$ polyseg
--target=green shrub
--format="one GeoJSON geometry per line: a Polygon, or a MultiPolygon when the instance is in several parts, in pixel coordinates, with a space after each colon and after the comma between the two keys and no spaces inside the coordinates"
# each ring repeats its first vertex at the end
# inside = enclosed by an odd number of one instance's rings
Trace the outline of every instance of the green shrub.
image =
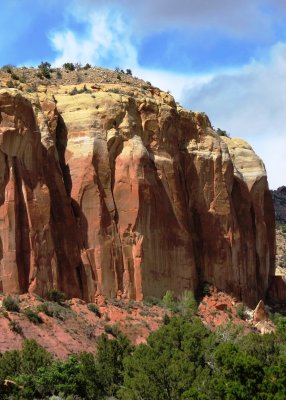
{"type": "Polygon", "coordinates": [[[202,296],[211,296],[210,284],[208,282],[204,282],[202,283],[201,292],[202,296]]]}
{"type": "Polygon", "coordinates": [[[85,70],[92,68],[90,67],[92,66],[88,63],[86,63],[86,65],[82,68],[85,70]]]}
{"type": "Polygon", "coordinates": [[[43,321],[41,317],[34,311],[31,309],[29,308],[25,310],[25,314],[29,320],[33,323],[37,325],[43,323],[43,321]]]}
{"type": "Polygon", "coordinates": [[[169,289],[164,296],[162,300],[163,303],[165,307],[167,307],[171,311],[173,312],[177,312],[178,310],[178,306],[176,300],[174,298],[173,294],[169,289]]]}
{"type": "Polygon", "coordinates": [[[237,315],[240,319],[245,320],[247,317],[246,308],[244,304],[242,303],[240,304],[236,307],[236,313],[237,315]]]}
{"type": "Polygon", "coordinates": [[[11,78],[15,80],[19,80],[20,79],[18,75],[13,72],[11,74],[11,78]]]}
{"type": "Polygon", "coordinates": [[[66,300],[66,297],[64,293],[55,289],[51,289],[48,294],[49,300],[56,303],[61,304],[66,300]]]}
{"type": "Polygon", "coordinates": [[[3,302],[3,306],[5,307],[7,311],[18,312],[20,312],[20,308],[18,299],[9,295],[8,296],[4,298],[3,302]]]}
{"type": "Polygon", "coordinates": [[[42,312],[46,314],[46,315],[50,317],[55,318],[62,320],[64,320],[66,316],[67,311],[64,307],[57,303],[53,302],[45,302],[41,304],[37,307],[38,312],[42,312]]]}
{"type": "Polygon", "coordinates": [[[74,71],[75,69],[75,65],[72,63],[64,63],[63,66],[64,69],[68,71],[74,71]]]}
{"type": "Polygon", "coordinates": [[[97,305],[93,303],[89,303],[87,306],[88,309],[94,313],[100,318],[102,315],[97,305]]]}
{"type": "Polygon", "coordinates": [[[161,304],[161,300],[159,298],[152,296],[146,296],[148,297],[144,298],[143,302],[147,305],[154,306],[152,305],[157,305],[161,304]]]}
{"type": "Polygon", "coordinates": [[[13,69],[14,67],[15,69],[15,66],[10,64],[9,64],[2,66],[2,67],[1,69],[6,72],[10,74],[12,73],[13,69]]]}
{"type": "Polygon", "coordinates": [[[41,63],[38,67],[40,70],[40,75],[37,76],[41,78],[43,78],[44,77],[48,79],[52,78],[51,77],[51,75],[50,75],[52,71],[51,68],[51,64],[48,62],[41,62],[41,63]]]}
{"type": "Polygon", "coordinates": [[[117,338],[121,333],[117,325],[113,325],[105,324],[104,327],[104,329],[107,334],[111,334],[113,337],[117,338]]]}
{"type": "Polygon", "coordinates": [[[184,291],[184,292],[178,305],[178,308],[181,315],[187,319],[189,319],[193,317],[197,311],[198,305],[196,300],[192,291],[184,291]]]}
{"type": "Polygon", "coordinates": [[[282,317],[277,318],[276,322],[276,326],[277,334],[278,335],[285,341],[286,341],[286,317],[284,316],[280,316],[282,317]]]}
{"type": "Polygon", "coordinates": [[[169,315],[168,314],[164,314],[163,320],[163,324],[166,325],[168,325],[170,323],[171,319],[169,315]]]}
{"type": "Polygon", "coordinates": [[[131,75],[132,77],[132,70],[130,69],[126,69],[126,73],[127,75],[131,75]]]}
{"type": "Polygon", "coordinates": [[[19,323],[20,322],[18,322],[14,320],[10,320],[9,325],[10,330],[18,334],[22,334],[23,333],[22,328],[19,323]]]}
{"type": "Polygon", "coordinates": [[[228,133],[224,130],[222,130],[219,128],[218,127],[216,131],[219,136],[221,136],[230,137],[228,133]]]}
{"type": "Polygon", "coordinates": [[[69,96],[70,94],[71,96],[83,93],[91,93],[91,90],[87,89],[86,85],[82,86],[84,87],[77,89],[79,88],[75,87],[69,92],[69,96]]]}

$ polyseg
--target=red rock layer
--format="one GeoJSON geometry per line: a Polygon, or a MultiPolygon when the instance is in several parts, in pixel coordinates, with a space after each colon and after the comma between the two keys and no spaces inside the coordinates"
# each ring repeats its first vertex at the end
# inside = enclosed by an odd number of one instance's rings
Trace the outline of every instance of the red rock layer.
{"type": "Polygon", "coordinates": [[[270,280],[274,274],[275,221],[271,197],[263,164],[248,144],[238,139],[223,139],[214,132],[205,114],[189,112],[175,105],[172,97],[163,92],[145,91],[130,87],[117,89],[102,86],[101,90],[71,96],[62,89],[54,89],[57,105],[51,96],[24,96],[15,90],[0,90],[0,131],[2,138],[0,149],[1,175],[0,179],[1,279],[4,292],[19,292],[32,291],[44,296],[51,287],[56,287],[72,296],[78,296],[90,301],[100,294],[108,297],[121,296],[140,300],[145,296],[162,296],[169,288],[177,295],[186,289],[196,290],[201,282],[207,281],[252,305],[265,296],[270,280]]]}

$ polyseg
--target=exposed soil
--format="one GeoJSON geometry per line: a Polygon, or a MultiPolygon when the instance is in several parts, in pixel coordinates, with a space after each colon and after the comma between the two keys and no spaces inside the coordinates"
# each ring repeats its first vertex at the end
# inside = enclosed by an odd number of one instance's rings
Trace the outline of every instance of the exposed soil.
{"type": "MultiPolygon", "coordinates": [[[[74,298],[65,302],[61,305],[45,301],[28,294],[19,296],[20,312],[8,312],[2,305],[4,297],[0,295],[0,352],[21,348],[24,339],[34,339],[58,358],[65,358],[72,352],[78,353],[84,351],[96,353],[97,338],[105,332],[110,338],[115,337],[120,330],[135,344],[144,343],[150,334],[163,324],[163,319],[166,314],[171,315],[170,311],[159,305],[153,305],[131,301],[118,300],[106,301],[102,298],[99,306],[100,316],[88,308],[88,304],[81,300],[74,298]],[[27,308],[35,311],[42,320],[42,323],[36,324],[30,321],[26,314],[27,308]],[[49,316],[38,308],[48,304],[54,311],[54,315],[49,316]]],[[[275,329],[271,321],[266,320],[259,324],[253,322],[253,310],[244,308],[243,319],[238,314],[238,307],[240,303],[230,296],[211,287],[210,294],[205,296],[199,305],[197,313],[208,328],[214,330],[232,323],[240,327],[246,333],[252,331],[266,333],[275,329]]]]}

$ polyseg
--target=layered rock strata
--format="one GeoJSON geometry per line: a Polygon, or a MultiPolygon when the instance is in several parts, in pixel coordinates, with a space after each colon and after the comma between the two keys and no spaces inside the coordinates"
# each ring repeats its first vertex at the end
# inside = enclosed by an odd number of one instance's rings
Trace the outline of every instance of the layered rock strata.
{"type": "Polygon", "coordinates": [[[92,301],[100,294],[109,297],[120,296],[139,300],[147,296],[162,296],[168,289],[179,295],[185,289],[196,290],[202,282],[207,281],[252,305],[265,296],[274,273],[275,225],[274,212],[264,165],[245,141],[217,136],[205,114],[187,111],[176,105],[172,96],[156,89],[103,84],[96,87],[78,85],[78,94],[70,95],[71,88],[64,86],[40,90],[37,94],[24,94],[14,89],[0,89],[0,175],[1,289],[6,293],[34,292],[44,297],[50,288],[55,287],[69,295],[92,301]]]}

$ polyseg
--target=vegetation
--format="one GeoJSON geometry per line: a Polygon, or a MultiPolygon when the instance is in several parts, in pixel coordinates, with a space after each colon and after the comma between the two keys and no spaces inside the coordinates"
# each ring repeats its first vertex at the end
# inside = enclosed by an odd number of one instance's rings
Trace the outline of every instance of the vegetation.
{"type": "Polygon", "coordinates": [[[64,63],[63,66],[64,69],[68,71],[74,71],[75,69],[75,65],[73,63],[67,62],[69,63],[64,63]]]}
{"type": "Polygon", "coordinates": [[[91,93],[91,90],[87,89],[86,85],[83,86],[83,87],[79,89],[76,87],[75,87],[69,92],[69,96],[70,94],[71,96],[83,93],[91,93]]]}
{"type": "Polygon", "coordinates": [[[279,224],[278,227],[282,232],[283,233],[285,234],[286,232],[286,224],[279,224]]]}
{"type": "Polygon", "coordinates": [[[217,128],[216,131],[219,136],[221,136],[230,137],[228,133],[224,130],[222,130],[219,128],[217,128]]]}
{"type": "Polygon", "coordinates": [[[15,333],[20,334],[24,333],[22,332],[22,328],[19,323],[19,322],[14,320],[10,320],[9,322],[9,326],[10,330],[14,332],[15,333]]]}
{"type": "Polygon", "coordinates": [[[90,69],[92,66],[88,63],[87,62],[83,68],[85,70],[90,69]]]}
{"type": "Polygon", "coordinates": [[[237,316],[243,320],[245,320],[247,318],[247,314],[245,305],[242,303],[237,306],[236,311],[237,316]]]}
{"type": "Polygon", "coordinates": [[[37,325],[42,323],[43,322],[41,318],[38,314],[38,313],[33,310],[29,308],[25,310],[25,314],[29,320],[33,323],[37,325]]]}
{"type": "Polygon", "coordinates": [[[56,289],[51,289],[49,292],[49,297],[50,301],[55,302],[62,305],[64,302],[66,298],[66,297],[64,293],[59,291],[56,289]]]}
{"type": "Polygon", "coordinates": [[[44,302],[38,306],[37,311],[45,313],[47,316],[61,320],[65,320],[67,314],[67,310],[68,311],[64,305],[59,304],[55,302],[44,302]]]}
{"type": "MultiPolygon", "coordinates": [[[[33,340],[26,340],[21,351],[10,351],[0,355],[0,399],[47,399],[53,396],[58,396],[62,399],[105,399],[112,396],[122,400],[185,400],[194,399],[201,400],[242,399],[269,400],[284,399],[286,395],[286,379],[285,336],[271,334],[259,335],[252,333],[244,336],[239,329],[227,326],[214,333],[209,331],[196,316],[186,318],[180,314],[167,319],[160,329],[149,336],[146,344],[142,344],[134,349],[125,336],[117,330],[115,338],[110,339],[104,334],[98,339],[96,356],[88,353],[73,354],[66,360],[55,359],[33,340]]],[[[189,294],[184,298],[191,299],[189,294]]]]}
{"type": "Polygon", "coordinates": [[[18,299],[15,297],[13,297],[9,295],[8,296],[4,298],[3,302],[3,306],[5,307],[7,311],[16,312],[20,312],[20,308],[18,299]]]}
{"type": "Polygon", "coordinates": [[[51,77],[51,72],[52,72],[51,68],[51,64],[50,63],[46,61],[47,62],[41,62],[41,63],[38,67],[40,71],[37,75],[38,75],[39,78],[43,78],[44,77],[48,79],[52,78],[51,77]]]}
{"type": "Polygon", "coordinates": [[[7,65],[3,65],[1,68],[2,70],[10,74],[12,73],[13,69],[14,67],[15,69],[15,66],[11,64],[5,64],[7,65]]]}
{"type": "Polygon", "coordinates": [[[97,305],[93,303],[89,303],[87,306],[88,309],[94,313],[100,318],[102,316],[98,306],[97,305]]]}

